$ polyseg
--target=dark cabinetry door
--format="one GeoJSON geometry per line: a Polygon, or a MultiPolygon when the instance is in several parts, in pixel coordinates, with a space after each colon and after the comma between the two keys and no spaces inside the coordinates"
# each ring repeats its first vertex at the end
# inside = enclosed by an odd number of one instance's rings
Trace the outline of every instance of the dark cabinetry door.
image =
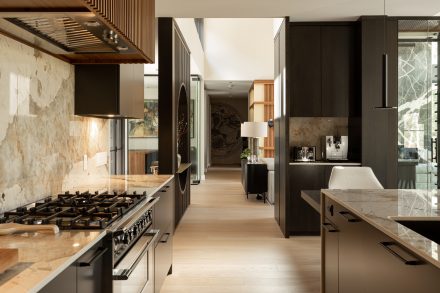
{"type": "Polygon", "coordinates": [[[290,198],[289,209],[289,229],[290,235],[319,235],[320,229],[320,221],[319,214],[308,204],[301,198],[301,190],[314,190],[321,189],[323,184],[325,166],[309,165],[291,165],[289,169],[290,198]]]}
{"type": "Polygon", "coordinates": [[[368,251],[367,264],[368,287],[368,292],[387,293],[407,293],[418,292],[429,293],[440,292],[440,270],[427,262],[422,261],[415,265],[405,264],[403,260],[398,258],[393,252],[407,260],[418,261],[422,260],[383,233],[369,225],[368,229],[364,231],[364,237],[368,251]]]}
{"type": "Polygon", "coordinates": [[[76,266],[75,264],[72,264],[62,272],[54,279],[47,285],[38,292],[43,293],[57,293],[61,292],[66,293],[77,293],[76,266]]]}
{"type": "Polygon", "coordinates": [[[338,252],[339,248],[338,231],[335,225],[326,217],[322,225],[322,236],[325,240],[325,244],[324,248],[325,252],[325,256],[323,260],[323,269],[325,273],[324,281],[325,293],[339,293],[338,282],[339,267],[338,262],[338,252]]]}
{"type": "Polygon", "coordinates": [[[155,229],[159,229],[159,235],[157,243],[155,247],[155,292],[159,292],[168,273],[171,272],[172,262],[172,248],[173,238],[174,216],[174,199],[175,195],[174,186],[174,181],[170,181],[163,189],[159,191],[157,195],[160,196],[159,202],[154,206],[154,223],[155,229]]]}
{"type": "Polygon", "coordinates": [[[366,259],[364,250],[364,232],[367,227],[366,223],[362,221],[351,213],[337,204],[333,204],[334,214],[334,222],[339,231],[338,233],[339,255],[339,280],[339,293],[365,292],[365,293],[374,291],[367,291],[368,285],[368,280],[366,264],[367,259],[366,259]]]}
{"type": "Polygon", "coordinates": [[[355,90],[355,80],[356,76],[355,72],[355,27],[352,25],[335,25],[333,26],[322,26],[321,31],[322,83],[322,112],[321,116],[326,117],[349,117],[349,101],[354,98],[355,90]]]}
{"type": "Polygon", "coordinates": [[[293,97],[291,101],[291,116],[296,117],[316,117],[321,116],[321,28],[317,25],[292,25],[290,31],[290,48],[292,53],[291,64],[291,93],[293,97]]]}
{"type": "Polygon", "coordinates": [[[407,293],[418,292],[429,293],[440,292],[440,283],[438,279],[440,275],[440,269],[426,262],[375,228],[341,206],[326,198],[324,210],[325,214],[323,225],[332,222],[338,231],[334,237],[329,231],[324,232],[324,284],[326,293],[335,292],[335,279],[338,284],[338,292],[383,293],[407,293]],[[404,260],[413,261],[416,264],[406,264],[404,260]],[[338,267],[338,275],[334,271],[334,267],[338,267]],[[338,246],[337,252],[334,246],[335,242],[338,246]],[[339,256],[336,260],[334,256],[335,252],[339,256]]]}
{"type": "Polygon", "coordinates": [[[267,181],[268,175],[267,164],[254,164],[246,163],[246,177],[245,190],[246,194],[262,194],[267,192],[268,188],[267,181]]]}

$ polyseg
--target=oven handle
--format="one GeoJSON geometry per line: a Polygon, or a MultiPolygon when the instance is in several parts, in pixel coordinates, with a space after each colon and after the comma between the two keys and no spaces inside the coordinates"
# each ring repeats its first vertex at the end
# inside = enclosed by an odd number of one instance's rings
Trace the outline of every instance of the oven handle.
{"type": "Polygon", "coordinates": [[[128,280],[131,274],[136,268],[136,267],[143,257],[155,242],[159,234],[159,230],[151,230],[147,232],[142,235],[150,237],[153,236],[150,241],[146,242],[142,248],[141,252],[139,254],[129,268],[125,269],[114,269],[113,272],[113,280],[128,280]]]}

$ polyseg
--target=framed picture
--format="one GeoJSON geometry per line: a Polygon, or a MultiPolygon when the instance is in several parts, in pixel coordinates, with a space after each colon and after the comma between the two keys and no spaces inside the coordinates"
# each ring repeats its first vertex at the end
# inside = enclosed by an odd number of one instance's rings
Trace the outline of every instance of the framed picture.
{"type": "Polygon", "coordinates": [[[135,138],[158,137],[158,100],[146,99],[144,102],[144,119],[134,120],[128,120],[128,134],[130,138],[135,138]]]}

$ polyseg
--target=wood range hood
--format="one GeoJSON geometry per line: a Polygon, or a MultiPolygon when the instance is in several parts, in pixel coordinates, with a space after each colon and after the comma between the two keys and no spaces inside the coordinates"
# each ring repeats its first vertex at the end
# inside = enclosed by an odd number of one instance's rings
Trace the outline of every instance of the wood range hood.
{"type": "Polygon", "coordinates": [[[86,63],[154,63],[155,29],[154,0],[6,0],[1,0],[0,5],[0,33],[45,52],[65,61],[75,64],[86,63]]]}

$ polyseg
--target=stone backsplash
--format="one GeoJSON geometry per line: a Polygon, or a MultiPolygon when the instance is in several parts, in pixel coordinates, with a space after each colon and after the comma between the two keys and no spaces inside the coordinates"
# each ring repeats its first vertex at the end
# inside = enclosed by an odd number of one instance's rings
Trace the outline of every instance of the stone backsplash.
{"type": "Polygon", "coordinates": [[[322,158],[322,141],[324,136],[333,135],[348,135],[348,118],[344,117],[299,117],[297,118],[290,118],[290,123],[289,127],[290,131],[289,142],[291,147],[296,146],[316,146],[316,159],[319,160],[322,158]]]}
{"type": "Polygon", "coordinates": [[[81,182],[93,180],[94,176],[109,175],[109,169],[106,164],[96,167],[94,158],[98,152],[109,152],[109,120],[104,120],[74,116],[74,66],[6,37],[0,35],[0,202],[0,213],[68,189],[73,189],[81,182]],[[85,172],[83,166],[83,155],[88,155],[88,166],[85,172]]]}

